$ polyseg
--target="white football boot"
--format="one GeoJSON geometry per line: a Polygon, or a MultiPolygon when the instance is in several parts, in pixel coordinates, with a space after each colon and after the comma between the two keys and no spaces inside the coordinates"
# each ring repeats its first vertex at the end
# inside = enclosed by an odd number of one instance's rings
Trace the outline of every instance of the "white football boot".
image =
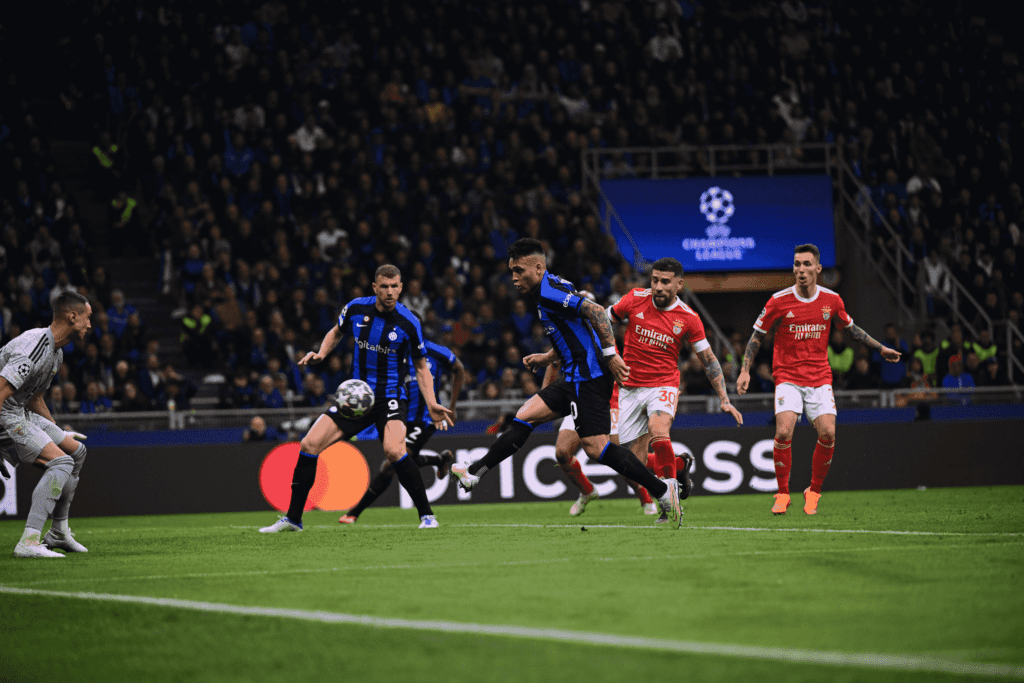
{"type": "Polygon", "coordinates": [[[439,523],[434,515],[424,515],[419,519],[421,519],[421,523],[418,528],[421,529],[434,529],[439,528],[439,523]]]}
{"type": "Polygon", "coordinates": [[[260,533],[296,532],[301,532],[303,528],[301,523],[297,524],[290,521],[286,516],[281,516],[274,524],[259,529],[260,533]]]}
{"type": "Polygon", "coordinates": [[[468,470],[468,465],[452,465],[450,470],[451,475],[455,476],[459,484],[464,490],[469,491],[480,481],[480,477],[469,473],[468,470]]]}
{"type": "Polygon", "coordinates": [[[669,520],[677,522],[677,529],[681,525],[683,512],[682,511],[679,499],[679,483],[675,478],[661,479],[668,487],[666,492],[658,501],[660,508],[669,520]]]}
{"type": "Polygon", "coordinates": [[[40,541],[38,534],[34,534],[28,538],[19,542],[15,547],[13,554],[14,558],[63,558],[64,555],[52,551],[45,547],[40,541]]]}
{"type": "Polygon", "coordinates": [[[601,497],[595,488],[590,494],[585,494],[581,493],[570,509],[569,514],[572,516],[578,516],[583,514],[588,503],[601,497]]]}
{"type": "Polygon", "coordinates": [[[88,552],[87,548],[76,540],[73,533],[69,531],[65,534],[60,533],[51,528],[42,539],[42,544],[51,550],[62,549],[69,552],[82,553],[88,552]]]}

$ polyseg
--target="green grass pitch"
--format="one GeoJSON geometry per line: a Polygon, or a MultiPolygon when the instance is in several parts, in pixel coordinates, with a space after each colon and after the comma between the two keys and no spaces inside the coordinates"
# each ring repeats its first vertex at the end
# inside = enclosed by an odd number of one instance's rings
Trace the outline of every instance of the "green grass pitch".
{"type": "Polygon", "coordinates": [[[1024,486],[834,493],[823,495],[818,516],[805,516],[799,493],[786,516],[770,515],[771,495],[702,497],[687,500],[682,530],[654,525],[634,501],[595,501],[581,518],[568,517],[568,503],[439,506],[440,530],[418,531],[415,511],[370,508],[352,528],[337,524],[337,513],[307,512],[303,534],[262,535],[255,529],[276,519],[273,512],[173,516],[72,519],[72,529],[91,552],[58,560],[15,560],[9,555],[24,526],[15,520],[0,523],[0,681],[445,681],[624,681],[663,677],[695,681],[821,681],[992,680],[993,674],[1024,678],[1024,486]],[[312,621],[281,614],[240,614],[30,593],[3,592],[3,588],[131,596],[425,621],[420,629],[312,621]],[[513,626],[685,642],[700,651],[672,651],[661,646],[596,645],[545,636],[512,636],[474,633],[474,624],[513,626]],[[966,663],[961,673],[912,664],[903,669],[820,659],[830,653],[868,653],[884,661],[966,663]],[[794,649],[818,654],[805,662],[781,661],[794,649]],[[458,633],[432,627],[436,621],[466,624],[458,633]],[[731,655],[726,646],[747,646],[746,656],[731,655]]]}

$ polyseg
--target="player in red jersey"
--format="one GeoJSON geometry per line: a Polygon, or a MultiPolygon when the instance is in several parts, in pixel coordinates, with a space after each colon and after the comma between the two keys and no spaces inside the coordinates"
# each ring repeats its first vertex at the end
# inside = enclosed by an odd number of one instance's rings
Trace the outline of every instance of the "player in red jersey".
{"type": "MultiPolygon", "coordinates": [[[[742,414],[731,405],[727,395],[722,369],[707,340],[702,322],[696,312],[678,299],[678,292],[683,288],[683,266],[675,258],[662,258],[653,263],[650,289],[633,289],[607,310],[613,322],[628,322],[624,344],[624,360],[630,365],[631,373],[620,392],[619,429],[620,441],[629,447],[641,462],[646,462],[649,444],[653,453],[651,468],[662,479],[674,479],[677,475],[676,461],[669,434],[676,413],[680,380],[678,361],[683,343],[688,341],[703,365],[706,373],[721,402],[721,409],[732,415],[738,424],[742,424],[742,414]]],[[[680,498],[688,497],[691,487],[687,475],[680,498]]]]}
{"type": "Polygon", "coordinates": [[[899,361],[900,353],[884,346],[854,324],[838,294],[817,284],[817,278],[822,269],[819,249],[812,244],[796,246],[793,270],[797,284],[772,295],[754,325],[754,331],[747,345],[737,383],[737,392],[744,395],[750,383],[750,368],[768,331],[776,325],[773,362],[776,422],[774,460],[779,492],[775,494],[774,514],[784,514],[790,504],[789,477],[792,463],[791,442],[796,423],[804,412],[817,431],[818,439],[813,455],[811,484],[804,492],[806,514],[816,514],[822,486],[833,457],[835,442],[836,408],[831,383],[832,377],[827,355],[830,325],[834,322],[854,339],[877,351],[889,362],[899,361]]]}

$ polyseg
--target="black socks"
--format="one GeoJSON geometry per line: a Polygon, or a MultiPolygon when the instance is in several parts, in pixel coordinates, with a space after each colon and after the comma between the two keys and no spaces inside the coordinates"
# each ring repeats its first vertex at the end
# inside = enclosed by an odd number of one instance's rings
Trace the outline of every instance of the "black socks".
{"type": "Polygon", "coordinates": [[[506,430],[499,435],[484,457],[468,466],[468,472],[473,475],[480,475],[496,466],[501,462],[514,454],[523,447],[533,430],[533,426],[526,422],[516,418],[506,430]]]}
{"type": "Polygon", "coordinates": [[[667,485],[653,474],[650,470],[643,466],[631,451],[621,445],[609,442],[599,458],[599,462],[611,468],[620,474],[644,487],[656,499],[663,497],[667,490],[667,485]]]}
{"type": "Polygon", "coordinates": [[[315,480],[318,457],[301,451],[293,474],[291,498],[287,516],[290,521],[300,525],[304,508],[310,491],[315,480]]]}

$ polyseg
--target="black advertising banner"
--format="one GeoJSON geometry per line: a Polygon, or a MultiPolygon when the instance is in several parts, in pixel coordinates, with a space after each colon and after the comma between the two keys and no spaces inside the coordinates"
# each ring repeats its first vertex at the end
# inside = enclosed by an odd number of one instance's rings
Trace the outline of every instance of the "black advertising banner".
{"type": "MultiPolygon", "coordinates": [[[[76,517],[113,515],[218,512],[272,509],[261,491],[260,472],[267,455],[276,444],[240,444],[236,445],[90,449],[71,513],[76,517]]],[[[1019,452],[1024,439],[1024,422],[1008,420],[987,422],[888,424],[839,426],[835,456],[825,487],[830,491],[899,488],[1024,484],[1024,461],[1019,452]]],[[[704,429],[672,433],[676,453],[687,451],[695,456],[694,495],[774,492],[776,488],[772,458],[772,432],[767,429],[704,429]]],[[[555,433],[535,434],[518,454],[487,474],[471,494],[461,491],[449,477],[437,481],[432,467],[422,471],[431,502],[450,504],[573,500],[578,496],[554,462],[555,433]]],[[[40,470],[23,466],[16,469],[17,480],[0,481],[0,517],[25,517],[40,470]]],[[[794,438],[791,489],[799,492],[809,484],[812,453],[816,438],[812,427],[798,427],[794,438]]],[[[438,435],[428,443],[424,453],[450,448],[462,463],[479,459],[494,437],[438,435]]],[[[607,467],[581,459],[584,470],[604,498],[628,497],[625,483],[607,467]]],[[[380,442],[356,442],[374,476],[384,459],[380,442]]],[[[375,505],[412,507],[407,496],[395,482],[375,505]]],[[[280,486],[288,486],[290,473],[273,472],[280,486]]],[[[338,499],[320,492],[324,500],[338,499]]]]}

